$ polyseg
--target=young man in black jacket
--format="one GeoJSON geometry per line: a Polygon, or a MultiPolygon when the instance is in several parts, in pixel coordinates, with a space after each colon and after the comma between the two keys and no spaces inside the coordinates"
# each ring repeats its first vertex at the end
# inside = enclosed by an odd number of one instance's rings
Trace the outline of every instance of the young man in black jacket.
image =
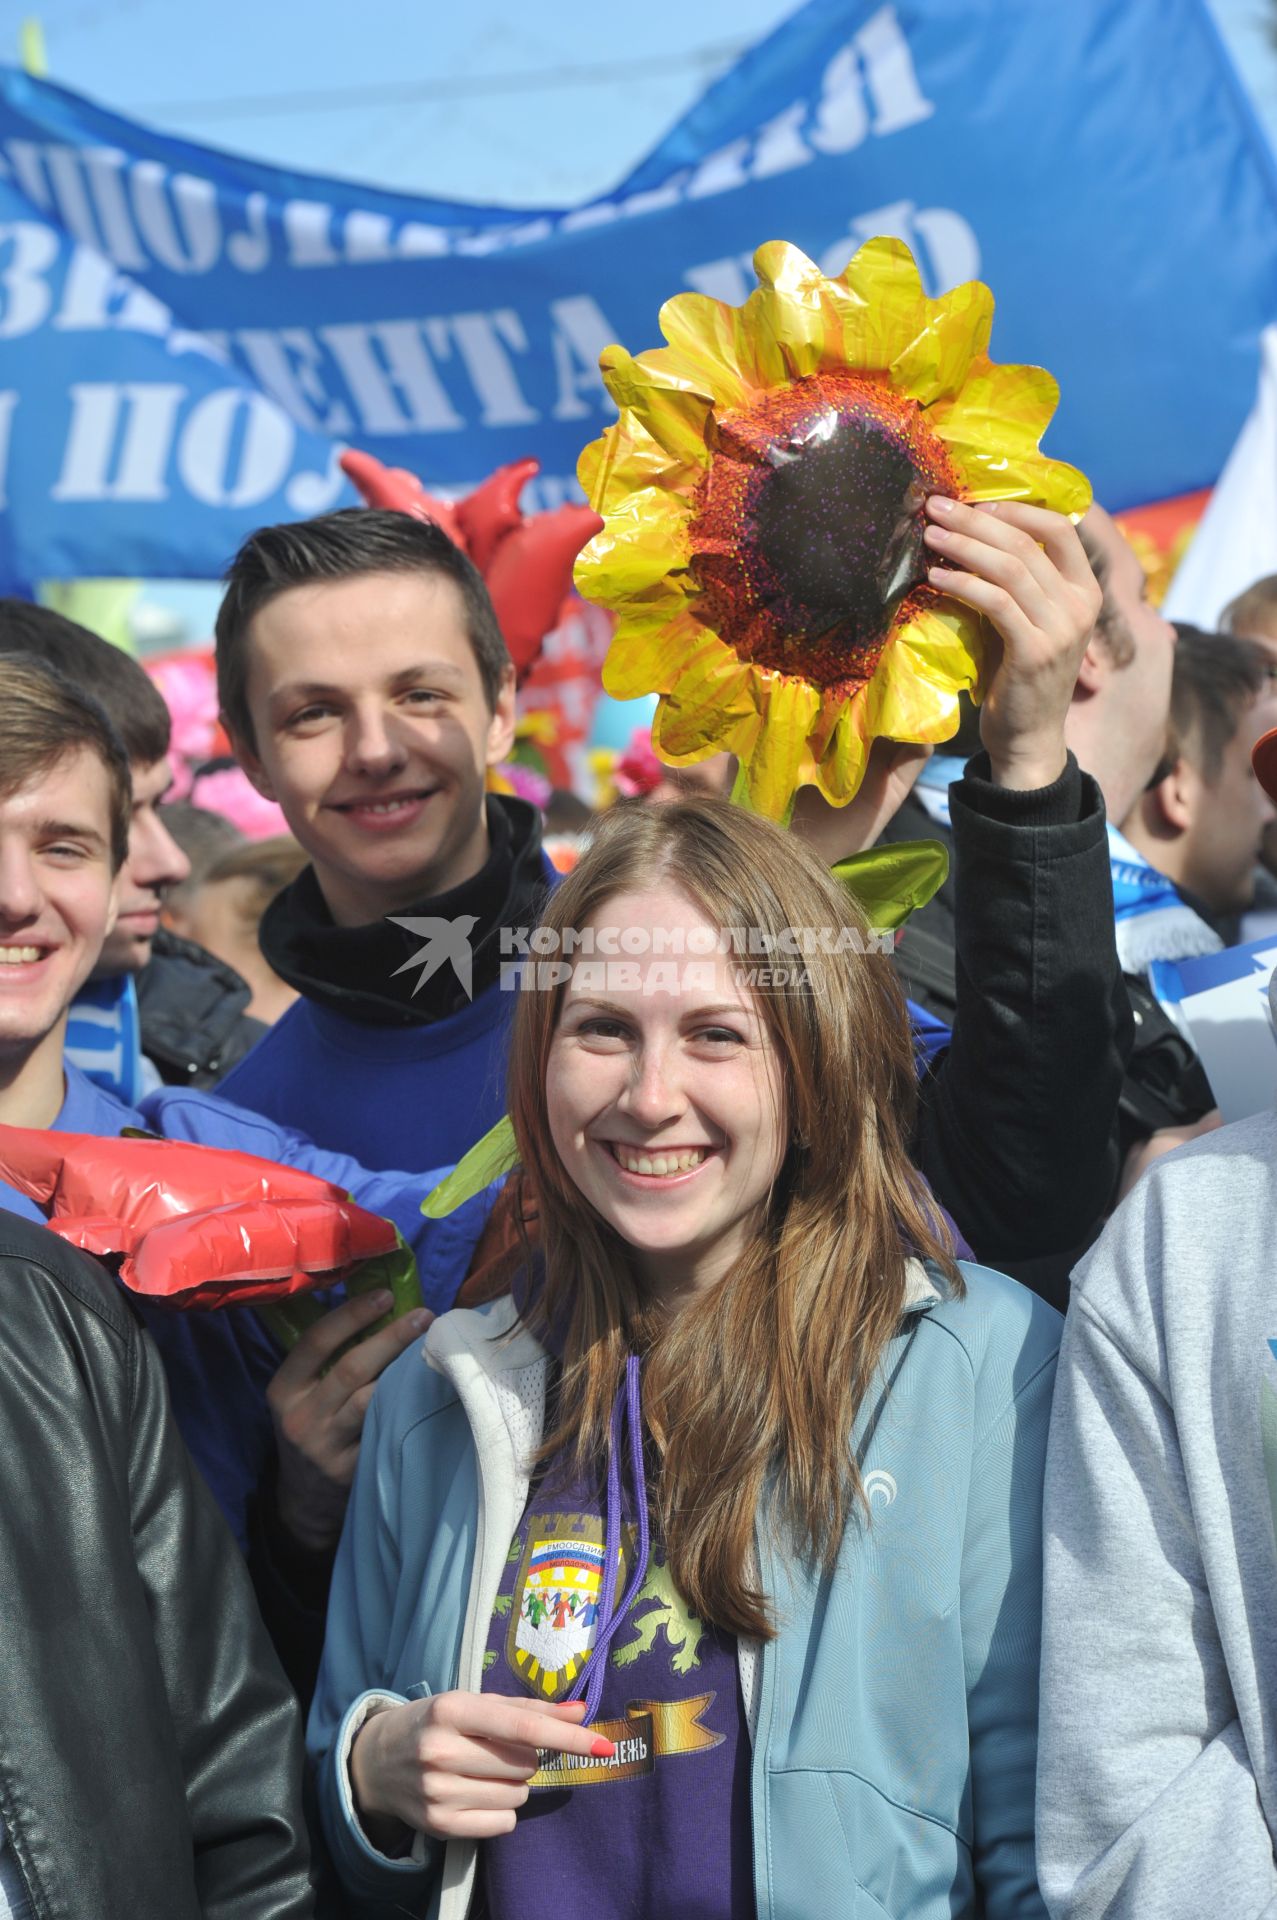
{"type": "Polygon", "coordinates": [[[1165,752],[1174,651],[1174,631],[1147,601],[1141,564],[1108,515],[1094,505],[1079,529],[1101,597],[1090,639],[1054,688],[1062,772],[1051,784],[998,778],[989,699],[978,713],[982,744],[944,796],[934,793],[928,807],[911,797],[887,828],[888,840],[935,836],[952,848],[952,871],[941,893],[909,923],[896,954],[905,991],[954,1028],[954,1054],[976,1047],[990,1069],[982,1124],[961,1128],[942,1079],[924,1090],[924,1121],[932,1144],[928,1174],[940,1192],[959,1187],[974,1199],[963,1225],[980,1257],[1013,1273],[1062,1308],[1068,1303],[1068,1275],[1114,1204],[1133,1125],[1144,1137],[1172,1117],[1156,1096],[1162,1076],[1181,1078],[1189,1050],[1147,994],[1135,1020],[1115,936],[1108,825],[1125,817],[1165,752]],[[1003,1169],[991,1145],[1009,1119],[1021,1129],[1021,1147],[1003,1169]]]}
{"type": "Polygon", "coordinates": [[[244,1565],[170,1418],[161,1363],[118,1288],[99,1266],[43,1228],[0,1212],[0,1454],[8,1464],[0,1519],[0,1909],[53,1920],[305,1920],[315,1912],[301,1802],[302,1754],[299,1714],[258,1617],[244,1565]]]}

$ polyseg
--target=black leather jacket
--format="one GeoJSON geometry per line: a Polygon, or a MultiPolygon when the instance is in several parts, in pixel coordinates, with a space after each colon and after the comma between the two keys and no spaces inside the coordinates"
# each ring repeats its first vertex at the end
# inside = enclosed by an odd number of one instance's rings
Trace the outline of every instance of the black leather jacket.
{"type": "Polygon", "coordinates": [[[314,1913],[301,1802],[302,1752],[298,1713],[259,1621],[244,1566],[170,1419],[161,1364],[123,1296],[102,1269],[42,1228],[0,1211],[0,1751],[0,1819],[39,1920],[305,1920],[314,1913]]]}

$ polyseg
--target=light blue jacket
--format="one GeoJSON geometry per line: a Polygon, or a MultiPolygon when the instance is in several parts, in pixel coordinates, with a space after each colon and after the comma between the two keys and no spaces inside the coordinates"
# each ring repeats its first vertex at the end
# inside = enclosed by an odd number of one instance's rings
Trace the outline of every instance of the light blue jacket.
{"type": "MultiPolygon", "coordinates": [[[[873,1521],[850,1527],[831,1581],[801,1565],[761,1522],[757,1551],[780,1631],[754,1658],[742,1647],[742,1682],[754,1714],[752,1830],[759,1920],[956,1920],[1045,1920],[1033,1869],[1043,1463],[1060,1317],[1002,1274],[966,1265],[967,1297],[954,1301],[914,1262],[908,1308],[856,1435],[873,1521]]],[[[325,1654],[310,1724],[325,1831],[354,1915],[464,1920],[474,1888],[476,1846],[418,1839],[406,1859],[385,1857],[364,1836],[351,1801],[346,1759],[355,1734],[371,1710],[458,1687],[479,1690],[486,1637],[503,1566],[526,1501],[531,1457],[541,1437],[548,1360],[506,1303],[448,1314],[381,1379],[369,1416],[332,1588],[325,1654]]]]}

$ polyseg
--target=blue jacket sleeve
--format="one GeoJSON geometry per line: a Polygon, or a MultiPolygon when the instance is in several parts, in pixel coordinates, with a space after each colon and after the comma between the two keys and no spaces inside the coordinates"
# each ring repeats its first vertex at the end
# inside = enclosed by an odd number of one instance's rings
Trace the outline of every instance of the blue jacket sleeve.
{"type": "Polygon", "coordinates": [[[303,1134],[225,1101],[215,1094],[164,1087],[145,1097],[139,1107],[148,1125],[165,1137],[238,1150],[312,1173],[345,1189],[360,1206],[391,1219],[414,1252],[420,1273],[425,1304],[437,1314],[453,1305],[498,1190],[495,1184],[440,1221],[428,1220],[420,1211],[421,1202],[450,1168],[429,1172],[371,1171],[349,1156],[319,1148],[303,1134]]]}
{"type": "Polygon", "coordinates": [[[393,1423],[384,1417],[385,1395],[377,1394],[368,1411],[355,1480],[333,1574],[323,1660],[308,1723],[307,1746],[316,1769],[321,1825],[351,1920],[380,1920],[384,1916],[426,1912],[442,1865],[443,1845],[416,1834],[411,1852],[397,1858],[382,1853],[365,1834],[355,1809],[349,1774],[349,1756],[356,1734],[373,1711],[406,1703],[406,1696],[392,1686],[396,1675],[395,1625],[400,1583],[402,1461],[393,1423]]]}

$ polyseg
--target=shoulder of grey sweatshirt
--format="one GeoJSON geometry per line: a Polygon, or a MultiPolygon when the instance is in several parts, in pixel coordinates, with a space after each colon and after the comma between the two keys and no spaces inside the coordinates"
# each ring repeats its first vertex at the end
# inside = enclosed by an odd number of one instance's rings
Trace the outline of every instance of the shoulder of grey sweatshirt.
{"type": "Polygon", "coordinates": [[[1214,1133],[1165,1158],[1139,1182],[1077,1272],[1061,1350],[1046,1474],[1044,1608],[1037,1821],[1040,1884],[1053,1920],[1200,1920],[1201,1914],[1277,1917],[1277,1876],[1272,1837],[1277,1825],[1277,1357],[1277,1116],[1269,1113],[1214,1133]]]}

